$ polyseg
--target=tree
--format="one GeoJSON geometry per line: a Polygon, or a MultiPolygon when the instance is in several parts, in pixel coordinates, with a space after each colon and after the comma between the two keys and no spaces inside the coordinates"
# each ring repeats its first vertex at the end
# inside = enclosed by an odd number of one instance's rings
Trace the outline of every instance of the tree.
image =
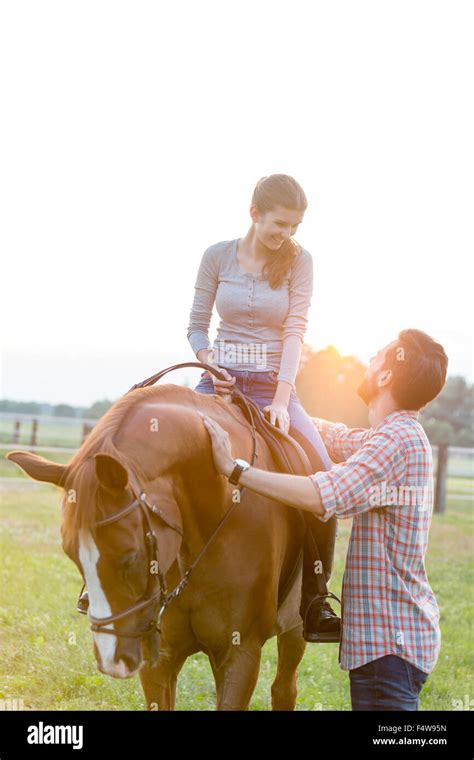
{"type": "Polygon", "coordinates": [[[302,353],[304,360],[296,381],[297,392],[304,407],[311,416],[315,416],[334,421],[341,421],[351,427],[368,427],[367,407],[357,394],[357,389],[365,374],[365,366],[353,356],[344,357],[339,354],[336,348],[332,346],[317,352],[305,345],[302,353]]]}
{"type": "Polygon", "coordinates": [[[423,409],[420,419],[432,443],[448,443],[461,446],[474,446],[474,385],[469,385],[463,376],[449,377],[441,394],[423,409]]]}
{"type": "Polygon", "coordinates": [[[52,415],[59,417],[76,417],[76,411],[74,407],[66,404],[59,404],[52,407],[52,415]]]}
{"type": "Polygon", "coordinates": [[[104,400],[94,402],[89,408],[85,410],[85,416],[94,419],[98,419],[104,415],[112,405],[114,403],[106,399],[102,399],[104,400]]]}

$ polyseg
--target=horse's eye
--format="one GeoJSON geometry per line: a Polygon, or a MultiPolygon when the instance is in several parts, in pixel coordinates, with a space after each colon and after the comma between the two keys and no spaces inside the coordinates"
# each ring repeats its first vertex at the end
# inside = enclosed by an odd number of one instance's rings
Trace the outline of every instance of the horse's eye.
{"type": "Polygon", "coordinates": [[[120,565],[122,569],[126,570],[132,567],[135,562],[137,558],[137,552],[133,552],[132,554],[127,555],[120,560],[120,565]]]}

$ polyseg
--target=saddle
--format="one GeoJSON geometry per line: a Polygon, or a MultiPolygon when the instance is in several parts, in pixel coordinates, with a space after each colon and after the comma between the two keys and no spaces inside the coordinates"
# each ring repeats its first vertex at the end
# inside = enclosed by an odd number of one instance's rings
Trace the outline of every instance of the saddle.
{"type": "Polygon", "coordinates": [[[311,475],[313,471],[308,455],[300,444],[291,436],[271,423],[265,416],[255,402],[247,397],[243,399],[238,391],[234,388],[233,403],[240,408],[244,416],[260,435],[263,439],[271,452],[275,465],[279,472],[300,475],[311,475]]]}

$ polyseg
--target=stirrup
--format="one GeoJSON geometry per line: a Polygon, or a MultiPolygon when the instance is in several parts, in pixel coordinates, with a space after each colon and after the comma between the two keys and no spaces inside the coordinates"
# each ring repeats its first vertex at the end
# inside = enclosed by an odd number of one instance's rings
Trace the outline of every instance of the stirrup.
{"type": "Polygon", "coordinates": [[[342,632],[342,613],[340,618],[341,624],[339,632],[331,631],[311,632],[308,638],[306,625],[309,611],[312,609],[313,605],[327,598],[333,598],[342,606],[341,600],[336,595],[329,591],[327,594],[319,594],[314,597],[308,605],[303,618],[303,636],[304,640],[310,643],[340,643],[342,632]]]}

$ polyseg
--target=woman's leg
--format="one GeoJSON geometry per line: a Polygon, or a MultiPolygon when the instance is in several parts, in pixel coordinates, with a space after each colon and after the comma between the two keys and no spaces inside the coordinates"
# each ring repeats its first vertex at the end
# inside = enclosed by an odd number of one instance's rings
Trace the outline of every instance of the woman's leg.
{"type": "MultiPolygon", "coordinates": [[[[308,455],[315,472],[330,469],[332,464],[321,437],[314,424],[299,400],[296,393],[292,392],[288,409],[290,417],[290,425],[289,434],[302,445],[308,455]]],[[[337,531],[337,518],[332,517],[326,523],[314,517],[311,522],[313,534],[318,545],[326,581],[329,582],[332,570],[335,542],[337,531]]]]}
{"type": "Polygon", "coordinates": [[[298,440],[302,439],[304,445],[315,471],[331,469],[332,463],[319,432],[308,414],[302,405],[296,393],[292,391],[289,402],[288,410],[290,418],[290,428],[289,433],[298,440]]]}

